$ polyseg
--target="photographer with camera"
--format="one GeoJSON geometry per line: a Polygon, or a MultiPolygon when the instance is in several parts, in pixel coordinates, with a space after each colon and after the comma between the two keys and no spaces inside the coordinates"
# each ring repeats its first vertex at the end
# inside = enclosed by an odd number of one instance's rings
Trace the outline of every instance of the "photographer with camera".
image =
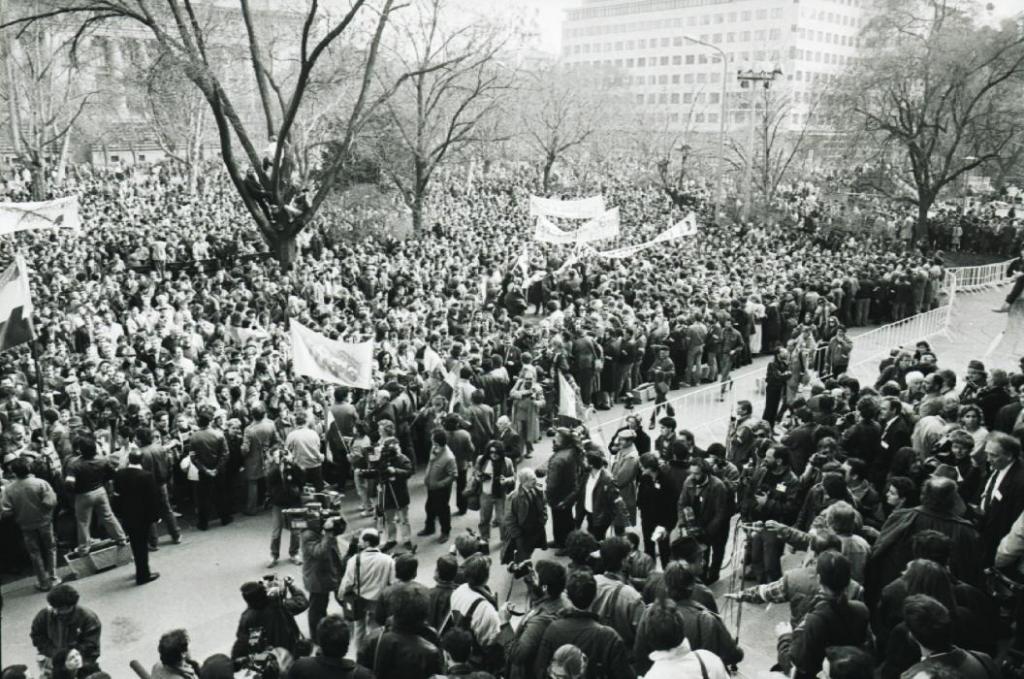
{"type": "MultiPolygon", "coordinates": [[[[761,523],[771,520],[787,525],[793,525],[799,511],[799,482],[790,466],[790,452],[788,448],[776,445],[767,451],[763,464],[755,473],[748,487],[741,509],[741,515],[744,521],[761,523]]],[[[782,576],[781,559],[785,544],[777,533],[763,529],[749,533],[749,564],[758,582],[763,583],[773,582],[782,576]]]]}
{"type": "Polygon", "coordinates": [[[309,608],[309,602],[302,590],[297,587],[289,575],[281,579],[274,575],[265,575],[262,580],[248,582],[242,585],[241,594],[248,608],[241,614],[231,654],[233,660],[250,664],[259,663],[262,656],[276,648],[283,648],[294,656],[303,636],[294,618],[309,608]]]}
{"type": "MultiPolygon", "coordinates": [[[[302,472],[292,461],[291,456],[282,447],[272,451],[267,476],[267,491],[272,510],[272,525],[270,545],[271,560],[266,567],[272,568],[278,564],[280,554],[281,534],[286,527],[285,510],[300,507],[304,480],[302,472]]],[[[289,558],[294,564],[301,565],[299,533],[289,528],[289,558]]]]}
{"type": "Polygon", "coordinates": [[[688,537],[702,544],[704,568],[702,580],[709,585],[717,582],[723,561],[733,508],[730,495],[724,483],[712,474],[708,460],[698,457],[692,457],[689,464],[689,474],[679,499],[676,528],[681,537],[688,537]]]}
{"type": "Polygon", "coordinates": [[[510,624],[511,617],[516,614],[507,602],[498,612],[501,625],[499,638],[504,648],[508,670],[508,679],[524,679],[531,677],[542,638],[546,629],[570,603],[564,595],[567,573],[564,566],[554,561],[540,560],[524,574],[524,580],[527,584],[533,605],[524,615],[518,626],[513,630],[510,624]]]}
{"type": "Polygon", "coordinates": [[[302,569],[303,581],[307,591],[309,600],[308,621],[310,638],[315,638],[318,624],[326,615],[331,593],[337,592],[342,576],[342,559],[337,540],[347,529],[347,524],[343,518],[331,516],[324,519],[317,513],[307,517],[306,527],[302,532],[300,538],[303,562],[302,569]]]}
{"type": "Polygon", "coordinates": [[[411,538],[411,529],[408,516],[408,508],[410,501],[407,480],[413,473],[413,468],[410,460],[400,452],[400,444],[397,438],[392,437],[382,440],[377,461],[371,460],[378,484],[377,501],[377,512],[382,514],[386,541],[382,551],[387,552],[397,546],[400,541],[407,551],[415,551],[411,538]]]}

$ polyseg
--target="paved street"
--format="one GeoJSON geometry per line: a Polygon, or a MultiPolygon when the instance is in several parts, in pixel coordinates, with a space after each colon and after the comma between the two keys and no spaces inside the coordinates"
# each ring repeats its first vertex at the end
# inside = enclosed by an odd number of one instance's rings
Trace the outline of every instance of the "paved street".
{"type": "MultiPolygon", "coordinates": [[[[243,582],[264,576],[268,556],[269,514],[239,518],[228,528],[215,527],[204,533],[187,531],[182,546],[163,545],[152,557],[151,567],[163,575],[159,580],[142,588],[133,585],[131,566],[118,568],[75,583],[83,604],[97,612],[104,624],[101,665],[115,677],[127,676],[129,660],[138,659],[147,667],[157,660],[156,647],[160,634],[175,627],[185,627],[191,635],[193,657],[200,658],[229,650],[238,618],[244,607],[238,588],[243,582]]],[[[1006,323],[1006,316],[990,313],[1004,293],[992,291],[961,297],[956,306],[952,334],[933,342],[942,363],[962,372],[968,359],[981,356],[1006,323]]],[[[33,663],[35,654],[27,634],[33,615],[46,604],[43,596],[32,591],[30,579],[5,588],[2,624],[2,664],[33,663]]],[[[747,653],[740,670],[752,677],[769,668],[774,654],[774,624],[786,617],[786,606],[764,607],[745,605],[742,616],[741,642],[747,653]]],[[[434,561],[448,547],[429,542],[420,545],[420,581],[430,585],[434,561]]],[[[411,481],[414,532],[422,527],[424,495],[418,476],[411,481]]],[[[495,565],[491,584],[504,602],[509,580],[502,567],[495,565]]],[[[544,439],[530,463],[542,466],[550,453],[550,439],[544,439]]],[[[477,523],[476,513],[454,519],[453,535],[477,523]]],[[[995,353],[985,360],[988,366],[1009,367],[1012,358],[995,353]]],[[[301,579],[299,568],[285,562],[276,571],[301,579]]],[[[763,373],[766,359],[762,358],[741,372],[763,373]]],[[[619,406],[598,418],[603,422],[625,413],[619,406]]],[[[369,524],[369,519],[353,518],[350,525],[354,530],[369,524]]],[[[676,414],[682,428],[691,424],[686,412],[676,414]]],[[[732,626],[735,617],[733,609],[723,610],[726,622],[732,626]]],[[[718,595],[726,590],[728,575],[714,588],[718,595]]],[[[513,592],[514,598],[524,596],[521,584],[513,592]]],[[[787,566],[799,560],[798,556],[789,556],[787,566]]],[[[305,631],[306,621],[302,615],[299,626],[305,631]]],[[[347,498],[350,511],[356,498],[347,498]]]]}

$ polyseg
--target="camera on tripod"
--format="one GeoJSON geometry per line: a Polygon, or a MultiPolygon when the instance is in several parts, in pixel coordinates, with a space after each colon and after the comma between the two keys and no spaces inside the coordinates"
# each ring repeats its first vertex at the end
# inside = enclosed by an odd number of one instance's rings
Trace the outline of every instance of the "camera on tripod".
{"type": "Polygon", "coordinates": [[[316,492],[309,486],[308,493],[304,490],[303,497],[305,501],[302,507],[282,509],[287,526],[290,531],[301,531],[313,525],[322,526],[329,519],[343,519],[335,522],[335,533],[344,532],[346,524],[342,517],[341,504],[344,494],[334,491],[326,491],[316,492]]]}

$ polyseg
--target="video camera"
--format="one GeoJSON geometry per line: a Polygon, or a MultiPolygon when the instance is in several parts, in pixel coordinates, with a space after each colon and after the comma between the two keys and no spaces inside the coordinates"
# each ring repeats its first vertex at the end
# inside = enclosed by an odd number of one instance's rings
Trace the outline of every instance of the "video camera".
{"type": "Polygon", "coordinates": [[[311,486],[306,488],[303,493],[304,503],[302,507],[282,509],[287,526],[290,531],[303,530],[312,526],[321,527],[327,520],[332,518],[341,520],[335,522],[334,530],[336,534],[343,533],[347,525],[342,516],[341,504],[344,497],[342,493],[334,491],[314,492],[311,486]]]}

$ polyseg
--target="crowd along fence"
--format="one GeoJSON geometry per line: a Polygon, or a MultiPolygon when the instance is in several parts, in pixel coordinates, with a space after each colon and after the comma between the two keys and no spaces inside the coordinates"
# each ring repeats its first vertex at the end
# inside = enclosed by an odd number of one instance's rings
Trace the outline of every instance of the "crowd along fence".
{"type": "MultiPolygon", "coordinates": [[[[766,397],[764,377],[767,369],[762,365],[738,372],[730,382],[710,384],[681,393],[671,394],[665,404],[643,403],[622,415],[592,419],[591,426],[606,443],[610,443],[616,431],[625,425],[629,416],[638,417],[645,428],[671,410],[680,429],[687,429],[693,433],[699,446],[705,447],[712,442],[726,442],[730,421],[740,400],[751,402],[755,417],[760,417],[764,410],[766,397]]],[[[878,362],[896,348],[913,346],[918,342],[948,331],[957,295],[984,290],[1007,282],[1006,273],[1008,261],[995,264],[947,269],[937,297],[940,306],[873,329],[856,336],[847,372],[865,384],[874,384],[878,373],[878,362]]],[[[811,378],[829,376],[825,346],[821,346],[805,355],[804,364],[815,368],[811,378]]],[[[809,390],[809,382],[801,385],[801,389],[809,390]]]]}

